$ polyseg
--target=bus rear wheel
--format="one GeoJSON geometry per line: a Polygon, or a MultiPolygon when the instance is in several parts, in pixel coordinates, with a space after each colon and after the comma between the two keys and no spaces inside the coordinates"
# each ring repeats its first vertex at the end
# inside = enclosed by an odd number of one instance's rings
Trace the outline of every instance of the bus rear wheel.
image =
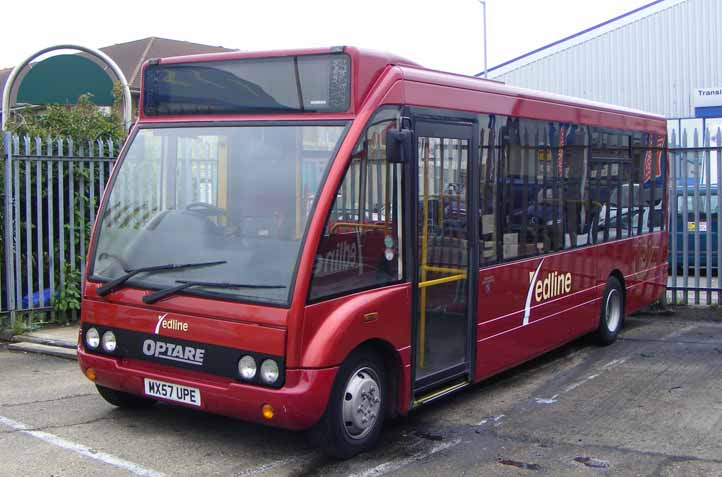
{"type": "Polygon", "coordinates": [[[615,341],[622,327],[624,320],[624,312],[625,306],[623,289],[618,279],[611,275],[608,279],[602,299],[601,313],[599,326],[596,332],[595,336],[597,343],[603,346],[609,345],[615,341]]]}
{"type": "Polygon", "coordinates": [[[96,387],[99,393],[104,400],[113,405],[120,408],[135,409],[144,409],[153,406],[156,402],[155,400],[127,393],[102,386],[96,384],[96,387]]]}
{"type": "Polygon", "coordinates": [[[387,408],[387,373],[384,363],[377,354],[369,351],[361,350],[350,355],[340,368],[334,384],[326,411],[316,430],[321,446],[326,454],[341,459],[346,459],[374,447],[379,438],[387,408]]]}

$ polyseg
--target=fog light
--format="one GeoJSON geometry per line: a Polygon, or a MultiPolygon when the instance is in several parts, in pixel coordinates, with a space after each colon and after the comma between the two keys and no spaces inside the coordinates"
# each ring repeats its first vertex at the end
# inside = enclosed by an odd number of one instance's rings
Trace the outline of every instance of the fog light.
{"type": "Polygon", "coordinates": [[[115,334],[111,331],[106,331],[102,337],[102,348],[107,352],[112,353],[116,348],[117,344],[115,334]]]}
{"type": "Polygon", "coordinates": [[[260,369],[262,381],[267,384],[271,384],[275,383],[278,379],[279,375],[279,369],[277,364],[274,360],[270,359],[266,359],[261,365],[261,369],[260,369]]]}
{"type": "Polygon", "coordinates": [[[255,359],[252,356],[246,355],[239,360],[238,365],[238,371],[240,375],[243,379],[250,380],[254,378],[257,371],[257,367],[255,359]]]}
{"type": "Polygon", "coordinates": [[[96,377],[96,374],[93,368],[88,368],[85,373],[87,378],[92,381],[95,381],[96,377]]]}
{"type": "Polygon", "coordinates": [[[273,408],[270,404],[264,404],[262,407],[262,414],[264,418],[269,420],[273,418],[275,414],[275,412],[273,408]]]}
{"type": "Polygon", "coordinates": [[[85,332],[85,342],[88,347],[92,349],[97,349],[100,343],[100,337],[97,329],[92,327],[85,332]]]}

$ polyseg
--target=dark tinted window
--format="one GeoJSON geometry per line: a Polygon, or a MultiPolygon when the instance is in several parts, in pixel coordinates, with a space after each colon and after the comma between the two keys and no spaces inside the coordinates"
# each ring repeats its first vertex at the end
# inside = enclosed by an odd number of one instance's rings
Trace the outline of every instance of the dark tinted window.
{"type": "Polygon", "coordinates": [[[665,188],[664,188],[666,173],[665,137],[658,135],[649,135],[648,142],[649,146],[646,153],[642,178],[642,194],[645,208],[649,211],[647,220],[649,231],[659,231],[665,228],[664,214],[665,210],[665,188]]]}
{"type": "Polygon", "coordinates": [[[551,179],[553,171],[548,159],[552,158],[543,122],[512,118],[508,118],[500,133],[503,144],[501,151],[501,201],[500,205],[501,225],[502,258],[506,260],[528,256],[552,249],[553,231],[547,227],[547,222],[551,219],[552,205],[554,188],[551,179]],[[542,193],[545,187],[549,195],[542,193]]]}
{"type": "Polygon", "coordinates": [[[624,238],[664,228],[664,186],[666,177],[664,147],[664,137],[621,131],[589,128],[581,125],[514,118],[491,117],[491,126],[487,132],[482,127],[481,204],[481,264],[493,262],[497,249],[503,261],[624,238]],[[484,154],[493,158],[490,165],[499,169],[495,185],[485,167],[484,154]],[[498,215],[499,236],[495,239],[491,227],[498,215]],[[497,210],[488,203],[488,195],[497,195],[497,210]],[[491,245],[492,239],[499,242],[495,250],[491,245]]]}
{"type": "Polygon", "coordinates": [[[632,172],[629,186],[631,206],[633,210],[630,214],[631,220],[631,234],[636,235],[665,228],[664,218],[666,208],[665,204],[666,160],[664,136],[636,133],[632,139],[632,172]]]}
{"type": "Polygon", "coordinates": [[[498,261],[497,244],[498,235],[497,230],[497,167],[501,142],[501,129],[498,125],[498,121],[504,124],[506,118],[493,116],[480,116],[480,223],[479,227],[480,239],[479,249],[480,257],[479,263],[483,266],[498,261]]]}
{"type": "Polygon", "coordinates": [[[664,136],[594,128],[573,124],[497,116],[479,116],[481,135],[480,196],[480,264],[485,265],[500,260],[510,260],[624,238],[664,228],[664,186],[667,174],[664,136]]]}
{"type": "Polygon", "coordinates": [[[633,213],[629,188],[632,183],[632,162],[630,146],[630,135],[621,132],[602,130],[593,130],[591,138],[590,179],[590,202],[589,207],[592,217],[592,242],[597,243],[623,238],[629,235],[630,221],[638,220],[633,213]]]}
{"type": "Polygon", "coordinates": [[[395,107],[379,111],[372,119],[365,134],[356,146],[344,179],[339,188],[316,254],[309,298],[314,300],[355,290],[396,282],[402,278],[402,259],[399,239],[401,230],[402,164],[392,164],[386,161],[385,136],[388,129],[397,127],[398,111],[395,107]]]}
{"type": "Polygon", "coordinates": [[[502,129],[501,172],[500,184],[502,188],[500,207],[502,234],[502,255],[504,259],[513,259],[570,248],[588,243],[589,220],[584,200],[588,194],[586,186],[587,176],[586,127],[569,124],[510,118],[502,129]]]}
{"type": "Polygon", "coordinates": [[[145,114],[152,115],[231,114],[302,112],[338,112],[347,110],[350,102],[350,58],[344,54],[314,55],[153,65],[146,68],[143,88],[143,106],[145,114]]]}
{"type": "Polygon", "coordinates": [[[571,248],[586,245],[590,242],[590,235],[591,219],[588,208],[589,184],[589,152],[588,143],[589,135],[587,126],[570,125],[564,156],[564,198],[563,207],[565,238],[564,248],[571,248]]]}

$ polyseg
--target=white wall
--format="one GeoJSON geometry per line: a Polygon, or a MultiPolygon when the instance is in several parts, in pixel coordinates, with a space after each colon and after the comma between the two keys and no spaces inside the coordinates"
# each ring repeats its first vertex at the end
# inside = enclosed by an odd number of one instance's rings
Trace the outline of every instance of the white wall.
{"type": "Polygon", "coordinates": [[[671,118],[693,116],[692,93],[695,88],[722,87],[722,0],[667,0],[630,16],[490,72],[489,77],[509,84],[605,102],[661,114],[671,118]]]}

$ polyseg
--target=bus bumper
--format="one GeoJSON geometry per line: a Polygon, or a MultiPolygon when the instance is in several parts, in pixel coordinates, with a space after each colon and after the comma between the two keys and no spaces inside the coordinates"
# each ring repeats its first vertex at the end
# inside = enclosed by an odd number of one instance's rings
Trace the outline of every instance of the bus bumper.
{"type": "Polygon", "coordinates": [[[201,407],[157,398],[161,401],[245,420],[295,430],[307,429],[319,421],[325,410],[338,367],[319,369],[287,369],[284,387],[277,389],[267,388],[204,376],[175,368],[169,368],[136,360],[106,357],[87,353],[79,346],[77,352],[80,367],[85,375],[90,367],[95,373],[95,383],[102,386],[140,396],[145,394],[144,378],[148,378],[164,382],[199,389],[201,396],[201,407]],[[275,411],[272,419],[263,418],[262,407],[269,403],[275,411]]]}

